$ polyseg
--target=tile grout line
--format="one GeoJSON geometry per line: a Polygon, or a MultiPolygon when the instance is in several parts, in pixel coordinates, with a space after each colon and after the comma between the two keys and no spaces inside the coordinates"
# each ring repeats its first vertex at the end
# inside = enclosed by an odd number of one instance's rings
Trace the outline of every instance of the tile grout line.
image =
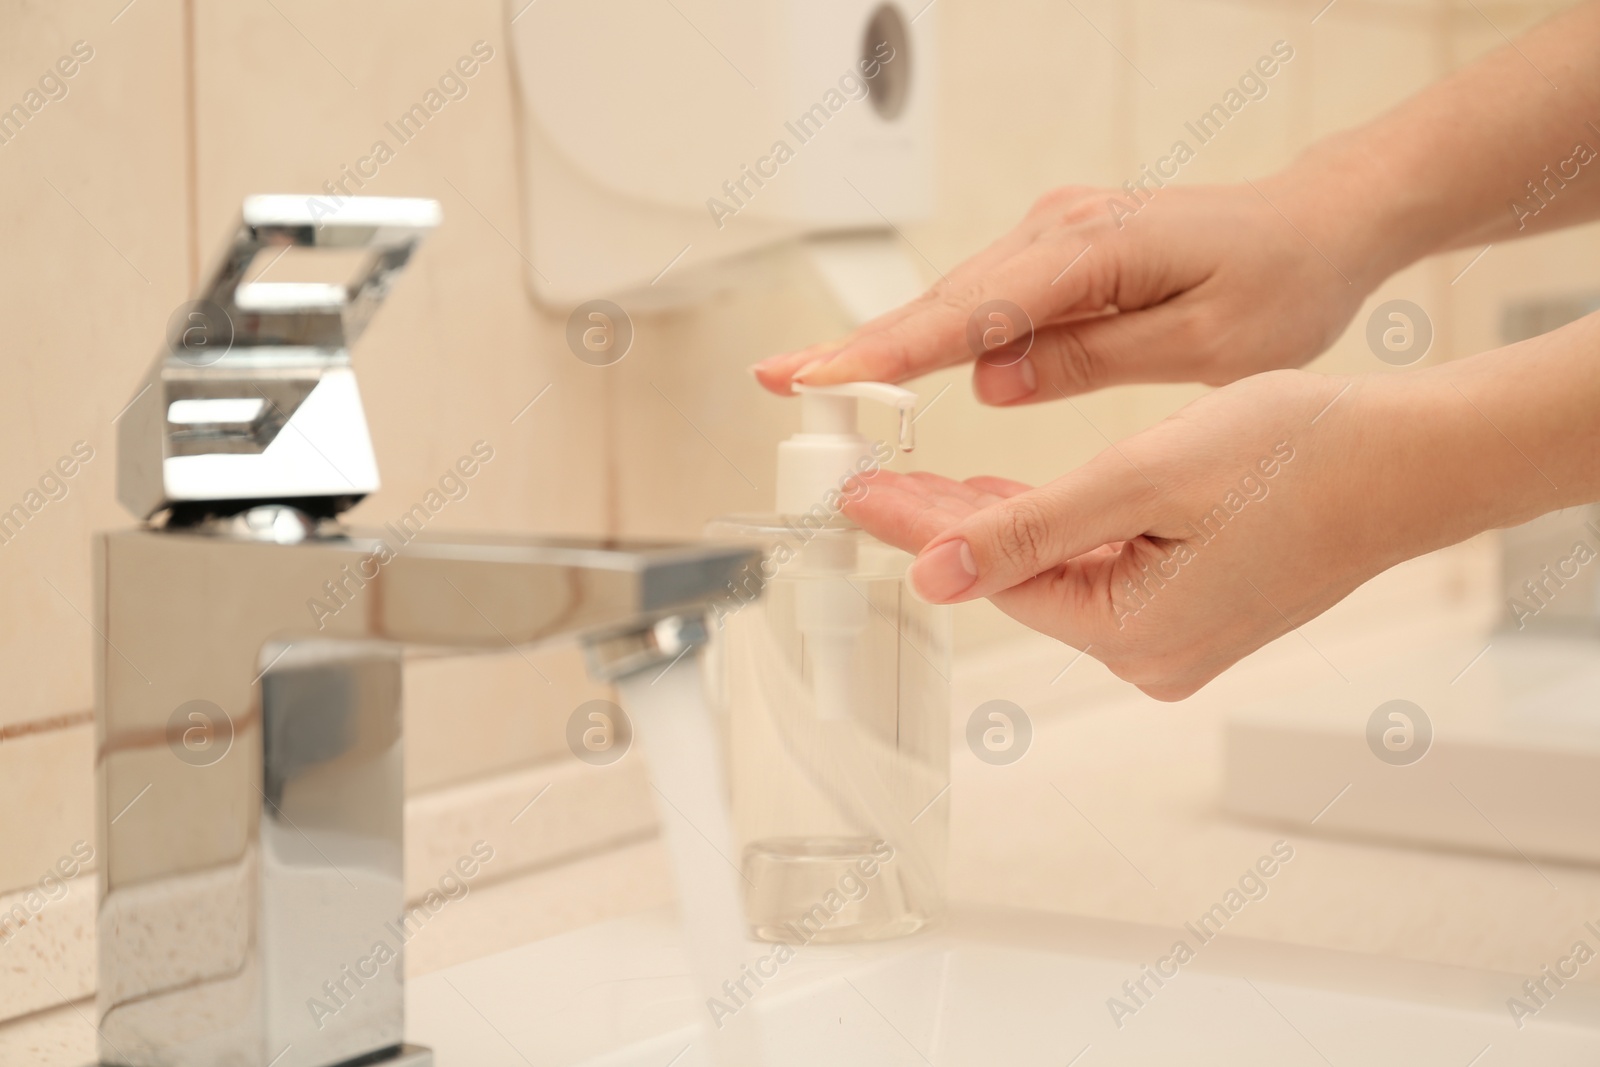
{"type": "Polygon", "coordinates": [[[15,723],[0,725],[0,744],[27,736],[59,732],[94,723],[94,711],[89,709],[36,719],[29,719],[15,723]]]}

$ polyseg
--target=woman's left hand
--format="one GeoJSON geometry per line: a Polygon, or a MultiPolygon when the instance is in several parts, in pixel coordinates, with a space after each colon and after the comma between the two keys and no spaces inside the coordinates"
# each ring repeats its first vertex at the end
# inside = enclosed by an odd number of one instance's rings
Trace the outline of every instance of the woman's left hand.
{"type": "Polygon", "coordinates": [[[1154,698],[1173,701],[1188,696],[1247,654],[1328,609],[1369,578],[1402,560],[1492,526],[1499,519],[1491,493],[1475,493],[1454,472],[1475,472],[1493,485],[1493,468],[1505,463],[1471,405],[1436,378],[1419,375],[1355,381],[1294,370],[1255,376],[1207,395],[1153,428],[1114,446],[1068,475],[1037,489],[994,477],[956,481],[931,474],[879,472],[863,480],[868,491],[844,506],[847,515],[880,539],[919,555],[909,574],[918,596],[938,604],[986,597],[1020,622],[1089,653],[1154,698]]]}

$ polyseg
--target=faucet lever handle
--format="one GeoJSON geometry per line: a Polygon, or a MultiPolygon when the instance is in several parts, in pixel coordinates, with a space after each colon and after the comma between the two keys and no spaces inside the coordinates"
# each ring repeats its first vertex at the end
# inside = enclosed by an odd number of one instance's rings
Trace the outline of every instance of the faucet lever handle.
{"type": "Polygon", "coordinates": [[[257,195],[245,199],[239,225],[203,293],[202,300],[220,308],[229,318],[234,346],[281,346],[345,349],[359,337],[424,235],[441,221],[439,202],[421,198],[351,197],[330,204],[321,198],[290,195],[257,195]],[[360,277],[348,284],[244,281],[255,258],[269,248],[369,249],[372,253],[360,277]]]}
{"type": "Polygon", "coordinates": [[[290,504],[318,517],[342,512],[378,487],[377,464],[347,350],[370,320],[423,237],[440,222],[440,205],[432,199],[353,197],[328,203],[316,197],[276,195],[247,197],[237,227],[199,298],[170,320],[164,346],[118,422],[118,498],[141,520],[169,508],[169,521],[189,523],[270,503],[290,504]],[[253,261],[265,251],[292,247],[366,251],[368,257],[355,280],[341,283],[247,281],[253,261]]]}

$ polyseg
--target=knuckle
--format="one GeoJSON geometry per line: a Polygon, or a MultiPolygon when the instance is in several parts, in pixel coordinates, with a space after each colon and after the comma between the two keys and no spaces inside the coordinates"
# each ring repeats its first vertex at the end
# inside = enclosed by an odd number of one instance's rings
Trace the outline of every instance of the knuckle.
{"type": "Polygon", "coordinates": [[[1050,353],[1056,366],[1061,386],[1069,392],[1087,392],[1097,387],[1104,373],[1101,361],[1089,348],[1075,329],[1067,328],[1055,332],[1055,342],[1050,353]]]}
{"type": "Polygon", "coordinates": [[[886,381],[897,382],[916,375],[922,371],[917,365],[918,352],[900,330],[877,339],[880,362],[879,372],[886,381]]]}
{"type": "Polygon", "coordinates": [[[1029,501],[1020,501],[1005,509],[995,533],[995,545],[1004,557],[1027,566],[1035,566],[1043,557],[1051,536],[1049,518],[1039,504],[1029,501]]]}
{"type": "Polygon", "coordinates": [[[1173,332],[1178,343],[1191,350],[1206,348],[1210,348],[1219,330],[1219,324],[1215,315],[1205,308],[1194,308],[1179,317],[1175,323],[1173,332]]]}
{"type": "Polygon", "coordinates": [[[1071,186],[1065,186],[1050,189],[1036,198],[1028,214],[1054,215],[1068,208],[1077,200],[1079,193],[1078,188],[1071,186]]]}
{"type": "Polygon", "coordinates": [[[1029,216],[1044,216],[1072,222],[1075,216],[1085,216],[1093,211],[1092,189],[1086,186],[1068,185],[1051,189],[1038,197],[1029,210],[1029,216]]]}
{"type": "Polygon", "coordinates": [[[1076,228],[1090,227],[1098,230],[1106,228],[1110,221],[1103,198],[1080,195],[1061,209],[1061,218],[1069,227],[1076,228]]]}
{"type": "Polygon", "coordinates": [[[943,291],[948,287],[948,283],[942,280],[934,283],[925,289],[910,302],[913,306],[925,308],[937,304],[943,291]]]}
{"type": "Polygon", "coordinates": [[[937,307],[954,318],[959,318],[964,321],[984,298],[984,290],[981,283],[973,282],[962,285],[950,285],[942,286],[936,297],[937,307]]]}

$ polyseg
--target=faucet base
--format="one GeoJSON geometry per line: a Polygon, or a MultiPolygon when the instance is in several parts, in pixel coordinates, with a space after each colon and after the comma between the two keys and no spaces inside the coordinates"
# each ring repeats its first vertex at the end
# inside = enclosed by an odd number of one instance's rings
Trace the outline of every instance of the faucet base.
{"type": "Polygon", "coordinates": [[[435,1062],[432,1049],[421,1046],[405,1044],[395,1048],[367,1054],[329,1066],[332,1067],[392,1067],[434,1067],[435,1062]]]}
{"type": "Polygon", "coordinates": [[[94,628],[108,641],[95,656],[96,679],[98,854],[104,857],[98,884],[100,1058],[129,1067],[427,1067],[427,1055],[405,1048],[404,991],[392,967],[417,925],[404,893],[402,647],[412,645],[491,650],[570,637],[609,646],[601,661],[626,677],[654,667],[645,684],[703,641],[704,613],[724,588],[753,589],[760,552],[742,545],[673,545],[385,530],[379,537],[316,523],[286,505],[186,528],[121,530],[96,539],[94,628]]]}
{"type": "MultiPolygon", "coordinates": [[[[432,1049],[422,1046],[405,1044],[400,1046],[369,1053],[333,1064],[326,1067],[436,1067],[432,1049]]],[[[88,1067],[120,1067],[105,1061],[97,1061],[88,1067]]]]}

